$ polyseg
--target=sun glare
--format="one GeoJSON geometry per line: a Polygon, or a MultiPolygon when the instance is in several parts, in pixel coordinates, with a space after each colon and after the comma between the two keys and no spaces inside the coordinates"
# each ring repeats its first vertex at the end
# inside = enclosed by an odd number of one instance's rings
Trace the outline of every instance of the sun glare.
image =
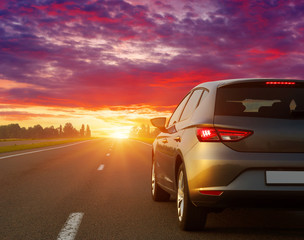
{"type": "Polygon", "coordinates": [[[110,137],[115,138],[124,139],[128,138],[128,134],[126,133],[120,132],[116,132],[110,135],[112,136],[110,137]]]}

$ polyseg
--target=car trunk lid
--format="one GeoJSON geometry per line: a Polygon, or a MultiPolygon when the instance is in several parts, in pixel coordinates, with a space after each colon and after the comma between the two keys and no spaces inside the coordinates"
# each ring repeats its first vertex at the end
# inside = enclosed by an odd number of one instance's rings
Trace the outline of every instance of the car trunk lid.
{"type": "Polygon", "coordinates": [[[223,141],[224,144],[234,150],[245,152],[304,152],[304,87],[303,82],[297,81],[290,81],[284,80],[285,84],[280,81],[268,81],[248,82],[226,85],[218,88],[217,93],[214,120],[214,124],[215,128],[219,128],[241,130],[248,130],[254,132],[250,136],[239,141],[223,141]],[[268,82],[275,82],[276,84],[270,83],[268,82]]]}

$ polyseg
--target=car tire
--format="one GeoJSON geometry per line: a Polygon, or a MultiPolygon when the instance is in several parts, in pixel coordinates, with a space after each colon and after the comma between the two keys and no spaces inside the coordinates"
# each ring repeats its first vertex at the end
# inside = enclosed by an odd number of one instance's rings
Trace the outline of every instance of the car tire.
{"type": "Polygon", "coordinates": [[[178,220],[180,229],[187,231],[200,231],[204,229],[208,212],[206,208],[200,207],[196,207],[191,201],[189,195],[189,191],[187,178],[184,166],[182,163],[179,168],[177,181],[177,204],[178,220]]]}
{"type": "Polygon", "coordinates": [[[155,201],[168,201],[170,198],[170,194],[164,190],[160,187],[159,186],[157,180],[156,174],[155,161],[152,162],[151,177],[151,187],[152,199],[155,201]]]}

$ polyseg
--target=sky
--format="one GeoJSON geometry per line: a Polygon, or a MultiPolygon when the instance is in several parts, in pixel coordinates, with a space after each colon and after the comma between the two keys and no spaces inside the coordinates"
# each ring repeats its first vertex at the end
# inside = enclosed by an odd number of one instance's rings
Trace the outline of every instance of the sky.
{"type": "Polygon", "coordinates": [[[226,0],[94,0],[72,1],[66,0],[1,0],[0,6],[0,125],[19,123],[22,128],[39,124],[45,127],[53,125],[56,127],[69,121],[79,130],[82,123],[90,125],[93,135],[98,136],[126,135],[133,126],[148,122],[150,118],[169,115],[187,92],[200,83],[207,81],[236,78],[259,77],[304,79],[304,1],[275,0],[259,1],[226,0]]]}

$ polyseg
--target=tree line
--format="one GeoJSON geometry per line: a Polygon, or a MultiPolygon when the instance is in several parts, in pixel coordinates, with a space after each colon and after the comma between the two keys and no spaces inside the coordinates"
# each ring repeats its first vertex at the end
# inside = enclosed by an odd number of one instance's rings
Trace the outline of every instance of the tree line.
{"type": "Polygon", "coordinates": [[[4,125],[0,126],[0,139],[17,138],[59,138],[82,137],[91,137],[91,131],[89,125],[86,125],[82,124],[80,131],[73,127],[72,123],[66,123],[63,128],[61,124],[57,129],[53,126],[43,128],[40,124],[39,126],[39,124],[32,127],[27,127],[29,128],[22,127],[21,128],[19,124],[14,124],[4,125]]]}
{"type": "Polygon", "coordinates": [[[129,135],[132,138],[136,138],[140,137],[147,138],[155,138],[160,132],[160,130],[156,128],[152,130],[150,129],[150,125],[148,124],[140,124],[142,125],[137,125],[133,127],[132,128],[129,135]]]}

